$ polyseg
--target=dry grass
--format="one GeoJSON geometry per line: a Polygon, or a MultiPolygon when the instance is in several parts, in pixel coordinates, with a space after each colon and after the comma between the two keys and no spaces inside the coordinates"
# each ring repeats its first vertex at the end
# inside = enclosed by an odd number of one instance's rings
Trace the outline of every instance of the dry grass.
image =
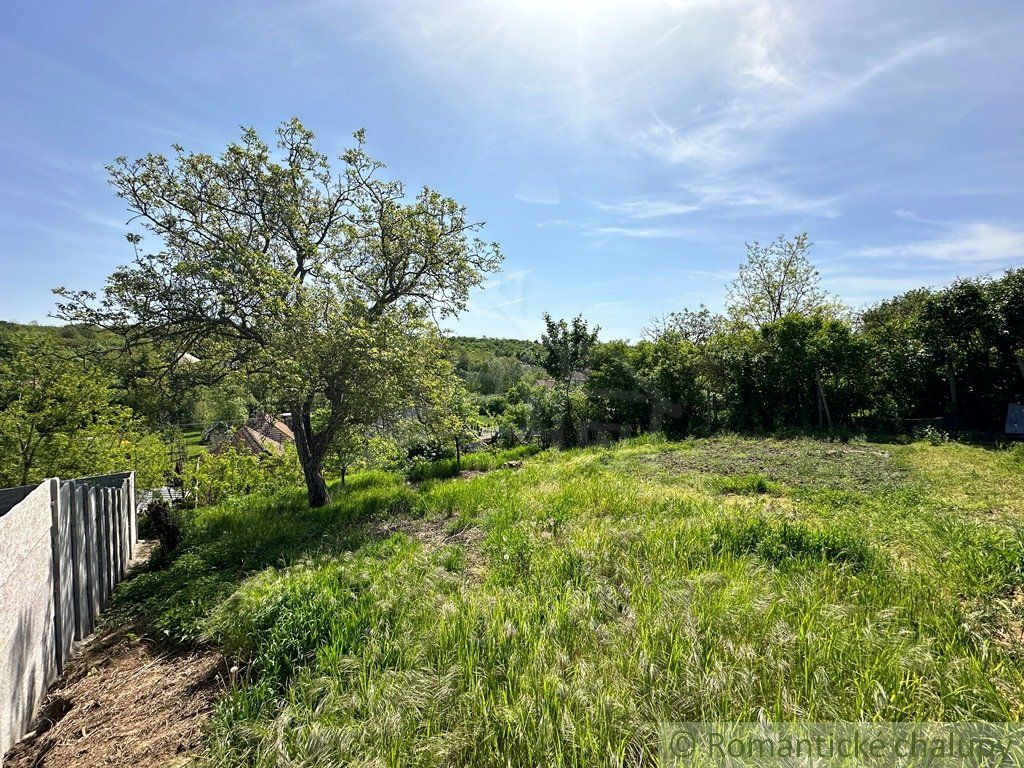
{"type": "Polygon", "coordinates": [[[217,696],[225,690],[222,678],[226,673],[221,655],[209,649],[166,654],[140,638],[121,631],[93,640],[49,694],[33,735],[16,746],[3,761],[8,768],[34,768],[41,766],[88,768],[131,766],[138,768],[170,768],[185,764],[204,752],[204,729],[217,696]]]}

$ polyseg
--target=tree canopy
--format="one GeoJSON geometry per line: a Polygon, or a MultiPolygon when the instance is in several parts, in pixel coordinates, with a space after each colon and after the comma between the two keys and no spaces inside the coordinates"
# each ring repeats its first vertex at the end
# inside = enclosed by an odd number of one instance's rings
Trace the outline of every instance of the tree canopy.
{"type": "Polygon", "coordinates": [[[732,319],[758,327],[776,321],[789,314],[806,315],[835,303],[821,287],[819,274],[808,257],[811,246],[807,234],[803,233],[790,240],[781,235],[773,242],[763,245],[756,241],[747,245],[747,260],[740,266],[737,278],[730,284],[727,296],[727,305],[732,319]]]}
{"type": "Polygon", "coordinates": [[[143,229],[158,241],[152,250],[137,230],[127,236],[135,248],[135,260],[109,276],[102,296],[58,288],[60,317],[118,332],[128,347],[154,343],[167,351],[164,366],[186,371],[197,381],[215,381],[235,370],[267,378],[281,403],[289,408],[311,504],[318,507],[330,500],[323,476],[323,460],[341,432],[409,407],[421,388],[422,361],[436,356],[440,338],[436,321],[465,309],[469,290],[501,265],[500,247],[476,237],[483,224],[469,220],[464,206],[426,187],[409,200],[402,182],[381,178],[383,164],[367,155],[362,131],[335,167],[316,147],[314,134],[294,118],[277,128],[276,152],[251,128],[217,157],[175,146],[172,158],[153,153],[138,159],[119,158],[109,168],[111,183],[143,229]]]}

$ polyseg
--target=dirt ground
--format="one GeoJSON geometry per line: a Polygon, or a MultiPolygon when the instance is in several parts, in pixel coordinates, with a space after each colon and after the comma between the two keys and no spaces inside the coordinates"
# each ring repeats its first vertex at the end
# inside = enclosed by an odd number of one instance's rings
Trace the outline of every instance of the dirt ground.
{"type": "Polygon", "coordinates": [[[216,696],[222,691],[228,674],[221,656],[210,649],[193,649],[184,653],[161,652],[149,641],[124,628],[98,633],[82,647],[79,654],[69,663],[64,675],[52,686],[32,733],[12,749],[3,761],[4,768],[92,768],[122,766],[141,768],[169,768],[185,765],[202,751],[202,731],[216,696]]]}
{"type": "Polygon", "coordinates": [[[461,546],[465,560],[465,573],[468,578],[479,579],[484,569],[484,557],[479,548],[484,537],[483,531],[475,527],[453,530],[449,529],[448,520],[442,518],[424,519],[401,518],[393,520],[383,521],[373,526],[373,534],[382,538],[395,533],[401,533],[416,539],[422,543],[428,551],[435,551],[447,546],[461,546]]]}

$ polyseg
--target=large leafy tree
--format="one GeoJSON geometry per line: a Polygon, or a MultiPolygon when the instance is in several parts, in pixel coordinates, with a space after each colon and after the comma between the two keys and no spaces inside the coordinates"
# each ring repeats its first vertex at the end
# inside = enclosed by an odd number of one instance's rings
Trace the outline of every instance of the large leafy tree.
{"type": "Polygon", "coordinates": [[[756,242],[747,245],[747,260],[740,266],[737,278],[728,286],[727,303],[731,318],[757,327],[777,321],[789,314],[808,315],[823,308],[836,308],[836,302],[821,288],[819,274],[809,259],[810,244],[807,233],[803,233],[788,241],[783,235],[765,246],[756,242]]]}
{"type": "Polygon", "coordinates": [[[650,427],[652,406],[654,394],[644,375],[645,371],[650,368],[648,359],[651,343],[645,342],[633,348],[624,341],[613,341],[597,347],[592,354],[590,374],[584,386],[587,397],[590,417],[605,429],[613,429],[626,434],[636,434],[650,427]]]}
{"type": "Polygon", "coordinates": [[[236,371],[266,377],[291,416],[311,507],[330,501],[322,470],[326,457],[341,434],[407,407],[420,390],[421,363],[439,350],[436,320],[464,310],[469,290],[500,265],[500,250],[475,236],[482,225],[468,220],[464,206],[426,187],[410,200],[401,182],[380,178],[383,165],[366,154],[362,131],[335,167],[315,146],[314,135],[295,118],[277,128],[276,152],[251,128],[218,157],[176,148],[173,158],[154,153],[135,160],[119,158],[109,169],[112,184],[139,222],[160,244],[150,251],[137,231],[128,236],[136,248],[136,260],[108,277],[103,297],[58,288],[60,314],[66,319],[97,324],[121,334],[128,346],[152,343],[173,351],[169,360],[195,379],[210,382],[236,371]]]}

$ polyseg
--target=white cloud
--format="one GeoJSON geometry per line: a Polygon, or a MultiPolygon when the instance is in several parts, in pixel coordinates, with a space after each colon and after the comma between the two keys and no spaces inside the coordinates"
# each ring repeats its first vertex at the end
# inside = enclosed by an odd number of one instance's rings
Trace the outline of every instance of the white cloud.
{"type": "Polygon", "coordinates": [[[516,269],[502,272],[486,282],[479,288],[482,290],[496,290],[500,288],[511,286],[521,291],[532,271],[527,269],[516,269]]]}
{"type": "Polygon", "coordinates": [[[851,274],[823,274],[822,279],[826,288],[847,302],[855,303],[874,300],[880,296],[893,296],[928,285],[945,283],[946,279],[940,278],[930,280],[916,273],[896,276],[886,276],[851,274]]]}
{"type": "Polygon", "coordinates": [[[610,237],[622,237],[640,239],[661,239],[682,238],[691,239],[697,237],[697,231],[693,229],[673,226],[626,226],[606,225],[601,223],[560,220],[552,220],[537,223],[536,226],[546,228],[550,227],[576,230],[587,236],[610,237]]]}
{"type": "Polygon", "coordinates": [[[781,212],[816,213],[831,218],[840,215],[835,205],[846,195],[838,195],[819,197],[795,195],[776,183],[759,181],[732,181],[726,178],[722,178],[683,186],[701,202],[704,207],[718,206],[739,207],[765,207],[776,213],[781,212]]]}
{"type": "Polygon", "coordinates": [[[599,236],[615,236],[642,239],[664,239],[689,238],[693,236],[693,230],[676,227],[635,227],[613,226],[600,226],[584,225],[581,229],[587,234],[599,236]]]}
{"type": "Polygon", "coordinates": [[[762,159],[766,150],[786,131],[804,121],[839,112],[866,98],[861,92],[870,85],[918,59],[942,54],[961,42],[947,35],[936,34],[891,42],[888,51],[854,64],[834,58],[834,51],[814,43],[819,32],[807,18],[815,15],[796,11],[792,4],[765,0],[731,3],[718,23],[733,24],[726,57],[703,64],[705,81],[718,84],[716,92],[696,95],[700,100],[690,113],[667,119],[657,114],[649,124],[634,131],[631,137],[636,146],[673,164],[691,164],[723,171],[762,159]]]}
{"type": "Polygon", "coordinates": [[[636,219],[643,219],[686,214],[700,209],[701,205],[665,200],[635,199],[616,203],[595,203],[595,206],[601,210],[623,215],[636,219]]]}
{"type": "Polygon", "coordinates": [[[521,181],[514,196],[518,200],[529,203],[544,205],[554,205],[560,203],[560,191],[556,181],[546,176],[538,174],[531,174],[521,181]]]}
{"type": "Polygon", "coordinates": [[[772,182],[752,181],[735,182],[723,177],[695,183],[683,183],[679,185],[685,192],[685,197],[681,200],[640,198],[614,203],[593,203],[598,209],[639,220],[688,214],[696,211],[720,208],[762,208],[773,214],[784,213],[804,213],[821,215],[827,218],[834,218],[840,215],[837,204],[846,195],[822,196],[802,196],[791,193],[783,187],[772,182]]]}
{"type": "Polygon", "coordinates": [[[954,225],[941,237],[896,245],[862,249],[860,256],[883,259],[887,258],[920,259],[971,266],[1004,264],[1009,265],[1024,259],[1024,231],[985,222],[971,222],[966,224],[954,225]]]}

